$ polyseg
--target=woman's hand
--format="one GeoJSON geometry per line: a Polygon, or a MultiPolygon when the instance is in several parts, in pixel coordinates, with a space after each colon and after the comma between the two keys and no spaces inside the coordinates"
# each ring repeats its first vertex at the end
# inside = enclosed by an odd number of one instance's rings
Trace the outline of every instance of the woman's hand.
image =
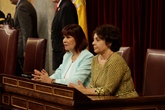
{"type": "Polygon", "coordinates": [[[78,80],[78,85],[71,83],[70,82],[68,86],[71,87],[75,88],[81,92],[86,95],[97,95],[96,91],[95,93],[95,88],[84,87],[82,83],[79,81],[78,80]]]}
{"type": "Polygon", "coordinates": [[[78,81],[78,85],[77,85],[73,83],[69,83],[69,85],[67,86],[75,88],[84,94],[86,94],[86,89],[81,82],[82,81],[78,81]]]}
{"type": "Polygon", "coordinates": [[[43,69],[42,68],[41,72],[35,69],[34,72],[35,73],[31,75],[33,76],[32,80],[34,80],[47,83],[51,83],[51,79],[49,77],[47,72],[43,69]]]}

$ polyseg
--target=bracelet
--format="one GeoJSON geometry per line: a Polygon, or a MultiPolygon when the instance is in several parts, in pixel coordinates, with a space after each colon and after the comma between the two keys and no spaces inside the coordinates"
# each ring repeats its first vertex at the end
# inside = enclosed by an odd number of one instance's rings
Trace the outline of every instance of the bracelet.
{"type": "Polygon", "coordinates": [[[99,90],[96,88],[94,89],[98,96],[100,95],[99,90]]]}
{"type": "Polygon", "coordinates": [[[55,81],[57,80],[53,79],[51,80],[51,84],[55,83],[55,81]]]}
{"type": "Polygon", "coordinates": [[[95,92],[96,92],[98,96],[103,95],[105,95],[105,91],[104,91],[103,87],[97,87],[96,89],[95,87],[95,92]]]}

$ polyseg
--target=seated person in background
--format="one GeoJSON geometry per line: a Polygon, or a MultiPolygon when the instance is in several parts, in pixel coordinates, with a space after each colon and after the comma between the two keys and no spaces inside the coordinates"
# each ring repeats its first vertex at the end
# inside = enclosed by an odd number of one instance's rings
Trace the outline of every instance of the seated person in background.
{"type": "Polygon", "coordinates": [[[11,26],[12,27],[14,27],[14,20],[11,15],[11,13],[8,13],[6,18],[5,19],[5,24],[7,24],[11,26]]]}
{"type": "Polygon", "coordinates": [[[0,9],[0,24],[3,24],[5,20],[5,15],[0,9]]]}
{"type": "Polygon", "coordinates": [[[32,78],[32,80],[34,80],[49,83],[58,83],[67,85],[70,83],[78,84],[77,83],[79,79],[85,86],[89,84],[90,80],[91,72],[91,63],[93,58],[93,54],[91,53],[86,49],[88,45],[85,35],[82,29],[79,25],[75,24],[70,24],[66,26],[65,26],[62,31],[64,48],[65,48],[66,52],[63,57],[63,59],[62,63],[56,70],[54,74],[53,74],[49,77],[47,72],[45,70],[37,71],[39,70],[34,70],[34,74],[31,75],[35,78],[32,78]]]}
{"type": "Polygon", "coordinates": [[[94,35],[93,39],[94,39],[93,43],[94,52],[98,54],[93,58],[93,59],[91,67],[91,79],[90,83],[88,87],[84,87],[81,82],[82,81],[78,81],[78,85],[71,83],[68,86],[73,87],[85,94],[88,95],[105,95],[116,96],[121,98],[136,97],[138,96],[137,92],[135,91],[134,84],[132,79],[130,70],[127,64],[123,58],[117,52],[121,46],[122,44],[122,39],[119,32],[118,28],[115,27],[111,25],[104,25],[99,27],[94,31],[94,35]]]}

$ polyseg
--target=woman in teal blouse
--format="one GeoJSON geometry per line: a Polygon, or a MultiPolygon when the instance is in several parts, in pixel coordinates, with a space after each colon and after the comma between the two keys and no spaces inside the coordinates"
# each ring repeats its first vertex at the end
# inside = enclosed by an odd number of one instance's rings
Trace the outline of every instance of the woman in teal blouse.
{"type": "Polygon", "coordinates": [[[88,44],[84,33],[82,29],[79,25],[75,24],[72,24],[65,26],[62,31],[63,37],[64,37],[63,40],[64,47],[66,51],[66,52],[63,57],[63,61],[61,65],[56,70],[54,74],[53,74],[49,77],[47,72],[44,69],[40,71],[34,69],[33,80],[49,83],[58,83],[67,85],[70,83],[78,84],[77,83],[79,79],[83,84],[85,86],[87,86],[88,85],[90,81],[91,65],[93,54],[91,53],[86,49],[88,44]]]}

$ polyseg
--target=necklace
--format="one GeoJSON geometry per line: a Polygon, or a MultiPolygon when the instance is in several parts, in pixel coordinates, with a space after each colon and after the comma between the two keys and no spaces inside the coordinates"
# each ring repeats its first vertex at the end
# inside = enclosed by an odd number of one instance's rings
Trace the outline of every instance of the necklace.
{"type": "Polygon", "coordinates": [[[106,58],[105,58],[101,55],[99,55],[98,60],[99,64],[103,65],[103,67],[105,63],[106,63],[113,53],[112,51],[109,56],[106,58]]]}

